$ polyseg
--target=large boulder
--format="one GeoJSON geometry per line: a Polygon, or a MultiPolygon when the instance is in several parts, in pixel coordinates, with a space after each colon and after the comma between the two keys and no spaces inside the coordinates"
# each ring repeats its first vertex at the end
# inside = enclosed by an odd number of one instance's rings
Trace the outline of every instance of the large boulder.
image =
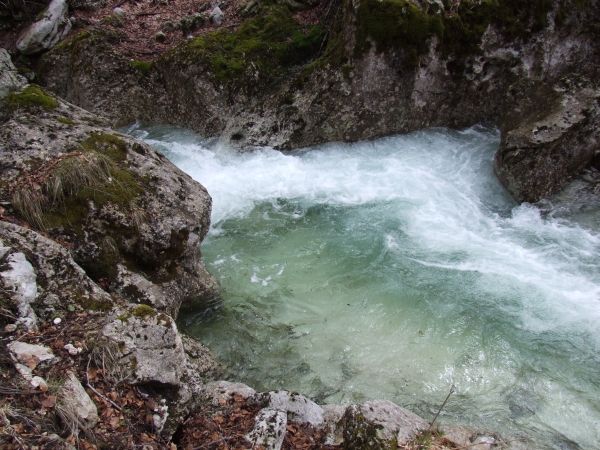
{"type": "Polygon", "coordinates": [[[200,243],[208,231],[210,221],[211,199],[206,190],[149,146],[111,130],[104,119],[54,98],[38,86],[28,86],[20,92],[13,92],[7,96],[0,111],[2,130],[0,134],[0,197],[6,206],[6,215],[27,223],[67,247],[76,263],[96,282],[106,290],[132,302],[148,304],[176,318],[182,301],[206,306],[219,297],[217,283],[204,268],[200,253],[200,243]]]}
{"type": "Polygon", "coordinates": [[[186,362],[185,350],[175,323],[172,318],[146,305],[131,305],[126,308],[117,312],[115,317],[104,326],[99,335],[94,350],[94,355],[97,366],[106,367],[109,376],[116,382],[124,381],[134,384],[163,385],[176,387],[181,384],[186,362]]]}
{"type": "Polygon", "coordinates": [[[361,448],[375,450],[383,450],[394,449],[416,438],[419,431],[428,428],[429,424],[417,415],[387,400],[375,400],[356,405],[350,405],[347,409],[344,416],[344,449],[361,448]]]}
{"type": "Polygon", "coordinates": [[[595,156],[600,153],[600,130],[597,125],[600,120],[600,90],[594,88],[586,78],[570,74],[553,84],[530,80],[523,80],[511,87],[506,95],[502,123],[502,138],[500,147],[495,156],[494,167],[497,175],[512,196],[519,202],[535,202],[546,196],[557,192],[594,160],[595,156]]]}
{"type": "Polygon", "coordinates": [[[71,23],[67,15],[68,9],[68,4],[66,0],[52,0],[46,9],[41,13],[41,17],[22,31],[19,37],[16,45],[18,50],[22,53],[28,55],[38,53],[53,47],[68,34],[71,28],[71,23]]]}

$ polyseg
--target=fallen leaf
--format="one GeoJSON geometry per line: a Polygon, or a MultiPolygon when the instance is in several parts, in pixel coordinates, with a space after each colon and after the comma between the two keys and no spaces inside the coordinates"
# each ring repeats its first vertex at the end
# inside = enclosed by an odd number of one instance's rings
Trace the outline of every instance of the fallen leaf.
{"type": "Polygon", "coordinates": [[[25,430],[24,431],[24,426],[21,424],[16,424],[12,425],[12,427],[17,433],[22,434],[23,434],[25,430]]]}
{"type": "Polygon", "coordinates": [[[227,401],[223,398],[219,398],[218,400],[219,404],[223,406],[227,405],[227,401]]]}
{"type": "Polygon", "coordinates": [[[213,418],[213,421],[219,424],[223,423],[224,421],[223,417],[219,416],[217,416],[213,418]]]}
{"type": "Polygon", "coordinates": [[[47,396],[47,397],[43,399],[41,403],[43,407],[48,408],[53,408],[56,404],[56,397],[54,396],[47,396]]]}

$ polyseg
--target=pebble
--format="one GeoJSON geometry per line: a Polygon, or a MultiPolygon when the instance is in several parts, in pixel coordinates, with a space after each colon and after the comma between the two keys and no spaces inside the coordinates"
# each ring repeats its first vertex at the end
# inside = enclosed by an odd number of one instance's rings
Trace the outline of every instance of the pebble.
{"type": "Polygon", "coordinates": [[[4,329],[5,331],[10,333],[13,332],[17,329],[17,325],[15,324],[7,324],[4,329]]]}
{"type": "Polygon", "coordinates": [[[117,7],[113,9],[114,14],[115,14],[122,17],[125,16],[125,12],[122,8],[118,7],[117,7]]]}
{"type": "Polygon", "coordinates": [[[53,321],[54,324],[57,325],[61,323],[62,319],[60,318],[55,318],[53,321]]]}

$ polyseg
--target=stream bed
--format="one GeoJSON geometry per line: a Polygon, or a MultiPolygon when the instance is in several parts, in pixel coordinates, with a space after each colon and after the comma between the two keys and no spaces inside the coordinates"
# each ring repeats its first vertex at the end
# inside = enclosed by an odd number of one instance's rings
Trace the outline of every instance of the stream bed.
{"type": "Polygon", "coordinates": [[[202,248],[206,267],[221,283],[224,303],[214,311],[184,311],[178,325],[207,345],[235,374],[235,379],[260,390],[286,389],[299,391],[320,403],[350,404],[378,398],[391,400],[431,420],[453,384],[456,390],[439,417],[439,423],[455,423],[490,429],[511,437],[531,437],[526,448],[585,449],[600,448],[600,239],[599,211],[586,202],[576,204],[564,195],[537,205],[517,205],[497,181],[491,168],[500,133],[494,128],[475,127],[461,131],[436,129],[352,144],[333,143],[305,150],[284,153],[265,148],[242,154],[178,128],[136,125],[126,131],[150,144],[207,188],[213,199],[212,226],[202,248]]]}

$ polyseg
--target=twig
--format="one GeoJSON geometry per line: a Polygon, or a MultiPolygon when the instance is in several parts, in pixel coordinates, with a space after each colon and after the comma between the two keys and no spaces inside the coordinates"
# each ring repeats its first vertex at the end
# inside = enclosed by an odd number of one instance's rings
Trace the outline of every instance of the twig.
{"type": "Polygon", "coordinates": [[[31,395],[40,394],[43,392],[38,390],[30,391],[22,390],[14,388],[8,388],[0,387],[0,394],[5,395],[31,395]]]}
{"type": "Polygon", "coordinates": [[[427,431],[427,433],[429,433],[440,413],[448,400],[450,396],[454,391],[455,386],[453,385],[452,385],[448,394],[444,401],[440,407],[429,427],[427,431]]]}
{"type": "Polygon", "coordinates": [[[202,445],[198,447],[195,447],[191,450],[200,450],[208,447],[215,444],[233,439],[236,436],[232,436],[228,437],[223,437],[221,438],[202,445]]]}
{"type": "Polygon", "coordinates": [[[142,16],[149,16],[160,15],[160,12],[142,12],[144,13],[140,13],[134,14],[139,17],[142,16]]]}
{"type": "MultiPolygon", "coordinates": [[[[493,443],[494,446],[508,443],[518,441],[522,441],[531,439],[531,437],[522,437],[524,438],[520,438],[502,441],[498,441],[493,443]]],[[[484,444],[480,442],[478,443],[473,443],[465,446],[459,447],[455,450],[459,450],[474,446],[484,444]]]]}
{"type": "Polygon", "coordinates": [[[88,361],[86,369],[86,385],[97,395],[107,401],[114,406],[117,410],[122,411],[122,408],[111,400],[107,398],[107,397],[100,393],[90,384],[89,379],[89,368],[91,360],[91,353],[88,357],[88,361]]]}
{"type": "Polygon", "coordinates": [[[130,0],[123,0],[119,2],[116,6],[116,7],[120,7],[121,6],[130,0]]]}

